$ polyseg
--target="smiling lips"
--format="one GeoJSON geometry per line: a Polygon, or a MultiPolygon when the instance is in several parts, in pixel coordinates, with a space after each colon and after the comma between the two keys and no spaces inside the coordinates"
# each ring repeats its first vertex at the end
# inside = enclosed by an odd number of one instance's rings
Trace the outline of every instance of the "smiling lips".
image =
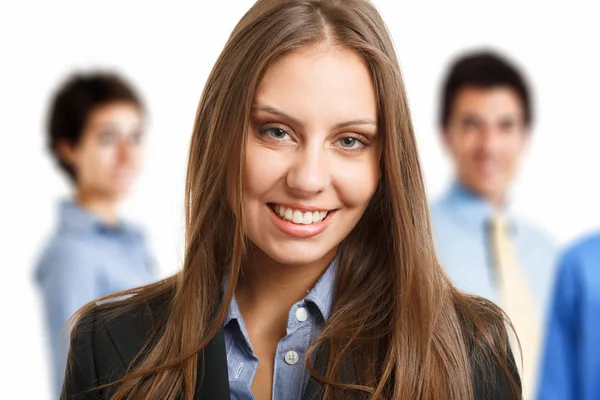
{"type": "Polygon", "coordinates": [[[331,222],[336,210],[301,210],[278,204],[268,204],[268,208],[274,224],[281,232],[288,236],[299,238],[309,238],[317,235],[323,232],[328,227],[331,222]]]}
{"type": "Polygon", "coordinates": [[[270,205],[271,208],[280,219],[291,222],[297,224],[309,225],[320,222],[326,218],[328,214],[328,211],[303,211],[284,206],[285,205],[271,204],[270,205]]]}

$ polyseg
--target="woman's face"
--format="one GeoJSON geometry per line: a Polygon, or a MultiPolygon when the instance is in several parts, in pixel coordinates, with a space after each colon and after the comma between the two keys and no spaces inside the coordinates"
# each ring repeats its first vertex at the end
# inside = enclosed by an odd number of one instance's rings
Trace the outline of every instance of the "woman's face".
{"type": "Polygon", "coordinates": [[[139,109],[135,104],[124,102],[115,102],[95,108],[89,115],[78,143],[74,146],[64,145],[62,153],[64,159],[74,168],[76,175],[76,184],[78,191],[90,196],[117,199],[126,194],[131,187],[141,166],[142,156],[142,117],[139,109]]]}
{"type": "Polygon", "coordinates": [[[298,51],[281,58],[269,67],[257,90],[251,117],[251,126],[248,135],[243,181],[243,205],[247,235],[254,244],[275,261],[285,264],[304,265],[330,257],[340,243],[355,226],[363,214],[377,187],[380,174],[380,137],[377,131],[377,115],[376,98],[370,75],[364,62],[352,52],[331,46],[298,51]]]}

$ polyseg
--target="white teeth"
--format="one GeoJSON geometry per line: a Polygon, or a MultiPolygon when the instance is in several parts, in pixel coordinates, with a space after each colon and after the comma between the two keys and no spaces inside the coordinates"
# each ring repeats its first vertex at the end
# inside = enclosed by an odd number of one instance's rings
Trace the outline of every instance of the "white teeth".
{"type": "Polygon", "coordinates": [[[313,211],[312,214],[312,222],[314,223],[318,222],[322,219],[320,215],[321,215],[319,211],[313,211]]]}
{"type": "Polygon", "coordinates": [[[303,218],[302,223],[306,225],[311,224],[312,222],[312,212],[306,212],[303,214],[303,218]]]}
{"type": "Polygon", "coordinates": [[[298,224],[302,223],[303,219],[303,215],[301,211],[295,210],[293,212],[292,222],[298,224]]]}
{"type": "Polygon", "coordinates": [[[307,225],[320,222],[327,217],[328,211],[310,211],[304,212],[299,210],[295,210],[282,205],[273,205],[273,209],[276,215],[278,215],[281,219],[285,220],[290,221],[296,224],[302,224],[307,225]]]}

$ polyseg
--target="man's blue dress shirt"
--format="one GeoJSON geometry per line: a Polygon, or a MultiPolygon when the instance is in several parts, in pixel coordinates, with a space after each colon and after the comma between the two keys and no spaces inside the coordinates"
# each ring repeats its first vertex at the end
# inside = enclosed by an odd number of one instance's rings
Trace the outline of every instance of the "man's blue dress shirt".
{"type": "Polygon", "coordinates": [[[600,400],[600,233],[582,240],[565,252],[560,261],[550,313],[539,387],[539,400],[600,400]]]}
{"type": "Polygon", "coordinates": [[[150,283],[155,279],[155,267],[142,232],[138,229],[123,222],[113,226],[108,226],[72,201],[61,202],[59,225],[43,252],[35,270],[35,279],[40,288],[46,320],[53,367],[54,398],[58,399],[65,371],[69,337],[65,326],[69,318],[82,306],[96,298],[115,292],[150,283]]]}
{"type": "MultiPolygon", "coordinates": [[[[489,231],[489,223],[495,211],[491,204],[459,184],[455,184],[443,197],[432,205],[431,211],[436,249],[441,264],[459,289],[488,299],[501,306],[500,292],[496,282],[496,274],[489,231]]],[[[541,316],[545,315],[553,281],[558,247],[545,234],[508,210],[504,210],[512,230],[512,237],[516,250],[518,261],[532,291],[541,316]]]]}

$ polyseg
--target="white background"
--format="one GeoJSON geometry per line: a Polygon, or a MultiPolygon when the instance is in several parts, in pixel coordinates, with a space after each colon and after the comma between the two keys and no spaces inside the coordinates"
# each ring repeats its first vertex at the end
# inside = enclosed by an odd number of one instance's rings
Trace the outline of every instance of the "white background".
{"type": "MultiPolygon", "coordinates": [[[[171,2],[158,5],[140,1],[115,1],[93,2],[55,1],[0,2],[0,272],[0,321],[0,379],[3,399],[48,399],[49,385],[45,339],[37,294],[32,281],[32,268],[39,249],[54,225],[56,201],[69,192],[66,183],[45,152],[44,130],[49,94],[70,71],[92,67],[115,68],[136,84],[146,101],[150,113],[146,168],[139,184],[122,211],[146,228],[164,276],[179,268],[182,251],[182,205],[187,148],[196,107],[205,79],[234,25],[253,2],[249,0],[171,2]]],[[[598,130],[600,81],[599,27],[593,2],[508,1],[496,2],[468,1],[375,1],[393,34],[404,73],[429,191],[434,197],[446,188],[453,171],[440,146],[436,125],[440,79],[450,58],[461,51],[487,45],[506,52],[521,65],[533,83],[537,119],[532,145],[513,193],[515,207],[564,244],[600,224],[597,211],[600,200],[597,175],[600,166],[598,130]]]]}

